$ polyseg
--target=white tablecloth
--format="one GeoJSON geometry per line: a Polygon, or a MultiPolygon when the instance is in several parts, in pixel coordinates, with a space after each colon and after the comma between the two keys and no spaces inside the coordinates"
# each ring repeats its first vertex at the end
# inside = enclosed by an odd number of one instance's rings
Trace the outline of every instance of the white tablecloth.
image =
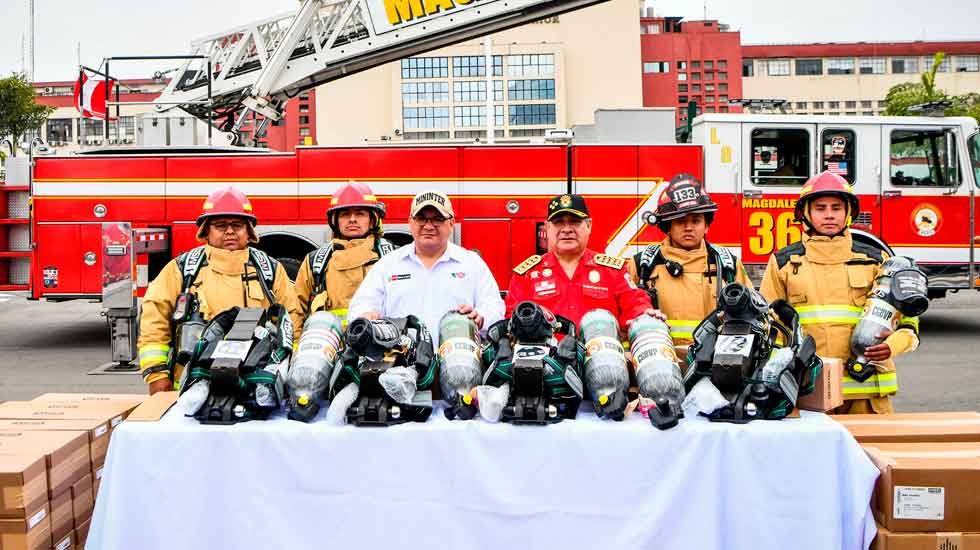
{"type": "Polygon", "coordinates": [[[849,433],[824,415],[805,413],[803,418],[738,426],[688,418],[672,431],[660,432],[638,414],[622,423],[603,421],[584,410],[576,420],[544,427],[449,421],[438,410],[427,423],[384,428],[331,427],[321,423],[304,424],[280,418],[225,427],[200,425],[171,411],[160,423],[123,422],[113,434],[87,546],[91,550],[321,548],[406,550],[415,548],[516,549],[789,549],[867,549],[876,532],[868,502],[878,473],[849,433]]]}

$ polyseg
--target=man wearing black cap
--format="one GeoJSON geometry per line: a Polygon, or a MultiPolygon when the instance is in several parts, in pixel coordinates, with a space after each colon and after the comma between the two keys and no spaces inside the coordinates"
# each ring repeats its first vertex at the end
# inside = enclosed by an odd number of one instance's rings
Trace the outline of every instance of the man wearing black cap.
{"type": "Polygon", "coordinates": [[[629,276],[624,259],[597,253],[586,248],[591,233],[592,223],[585,201],[581,196],[566,194],[554,198],[549,202],[547,228],[549,252],[542,256],[535,255],[528,258],[514,269],[505,303],[508,318],[517,304],[524,301],[532,301],[578,324],[584,314],[593,309],[605,309],[616,315],[622,328],[629,321],[644,313],[655,314],[649,296],[635,286],[629,276]]]}

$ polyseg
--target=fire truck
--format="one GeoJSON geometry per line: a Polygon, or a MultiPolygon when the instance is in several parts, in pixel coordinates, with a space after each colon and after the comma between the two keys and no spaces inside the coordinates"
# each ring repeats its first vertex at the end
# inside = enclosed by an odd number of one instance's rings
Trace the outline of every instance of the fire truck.
{"type": "MultiPolygon", "coordinates": [[[[547,199],[562,192],[586,195],[594,221],[590,247],[614,255],[629,255],[664,237],[648,222],[666,182],[682,171],[702,178],[720,208],[707,238],[739,254],[757,282],[771,253],[801,238],[792,211],[805,179],[826,168],[852,181],[862,206],[855,219],[857,237],[917,259],[928,272],[931,296],[975,286],[974,238],[977,182],[980,178],[980,139],[976,121],[968,118],[840,117],[705,114],[694,120],[692,144],[641,143],[635,127],[623,131],[633,142],[616,140],[616,127],[590,133],[603,136],[603,144],[573,139],[564,143],[381,145],[299,148],[293,153],[274,153],[224,145],[96,150],[82,156],[33,158],[33,164],[8,161],[6,185],[0,188],[0,290],[26,290],[31,298],[52,301],[78,299],[101,300],[110,322],[113,361],[125,364],[134,359],[138,298],[158,271],[174,256],[195,246],[195,222],[206,194],[231,183],[249,195],[259,221],[260,248],[295,270],[302,258],[331,237],[324,218],[331,192],[348,180],[366,181],[388,206],[385,235],[400,245],[411,241],[407,225],[410,198],[420,189],[437,188],[451,195],[458,217],[453,241],[482,254],[502,289],[507,287],[511,268],[526,257],[546,250],[543,228],[547,199]]],[[[258,71],[229,77],[245,59],[237,42],[264,30],[254,25],[201,45],[224,61],[213,82],[193,85],[201,71],[190,63],[159,101],[210,107],[220,103],[229,109],[222,117],[193,108],[184,109],[204,118],[227,143],[238,118],[229,115],[233,101],[250,102],[272,119],[286,96],[307,88],[277,81],[266,85],[258,99],[248,99],[266,78],[282,48],[262,57],[258,71]],[[239,54],[221,54],[221,48],[236,49],[239,54]]],[[[292,56],[307,38],[281,41],[292,56]]],[[[315,73],[306,83],[314,86],[331,77],[315,73]]],[[[381,39],[368,27],[357,40],[381,39]]],[[[325,4],[308,0],[294,18],[315,4],[322,10],[325,4]]],[[[398,55],[414,54],[394,38],[398,55]]],[[[524,16],[531,18],[552,12],[528,10],[524,16]]],[[[378,63],[391,59],[376,52],[378,63]]],[[[355,55],[361,69],[369,65],[355,55]]]]}

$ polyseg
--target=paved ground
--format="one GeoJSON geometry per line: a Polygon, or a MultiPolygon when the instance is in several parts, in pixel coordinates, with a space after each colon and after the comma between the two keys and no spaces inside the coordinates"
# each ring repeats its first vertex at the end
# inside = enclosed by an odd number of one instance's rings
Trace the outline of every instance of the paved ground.
{"type": "MultiPolygon", "coordinates": [[[[145,391],[137,375],[87,375],[88,371],[108,361],[109,355],[106,325],[98,304],[74,302],[56,304],[27,301],[20,297],[0,294],[0,400],[27,399],[44,392],[58,391],[85,392],[132,392],[145,391]]],[[[922,344],[918,351],[899,360],[901,393],[896,397],[896,409],[901,411],[980,410],[980,292],[963,292],[934,302],[922,322],[922,344]]]]}

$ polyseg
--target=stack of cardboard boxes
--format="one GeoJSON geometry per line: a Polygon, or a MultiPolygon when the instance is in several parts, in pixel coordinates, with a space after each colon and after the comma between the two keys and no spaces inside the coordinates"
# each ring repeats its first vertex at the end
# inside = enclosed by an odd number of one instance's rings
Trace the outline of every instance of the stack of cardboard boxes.
{"type": "Polygon", "coordinates": [[[101,479],[110,437],[113,431],[146,397],[141,395],[45,394],[30,402],[7,402],[0,405],[0,550],[65,550],[83,548],[101,479]]]}
{"type": "Polygon", "coordinates": [[[872,506],[878,525],[878,534],[872,547],[876,550],[980,550],[980,412],[933,413],[878,415],[854,415],[834,417],[851,432],[881,472],[872,500],[872,506]]]}

